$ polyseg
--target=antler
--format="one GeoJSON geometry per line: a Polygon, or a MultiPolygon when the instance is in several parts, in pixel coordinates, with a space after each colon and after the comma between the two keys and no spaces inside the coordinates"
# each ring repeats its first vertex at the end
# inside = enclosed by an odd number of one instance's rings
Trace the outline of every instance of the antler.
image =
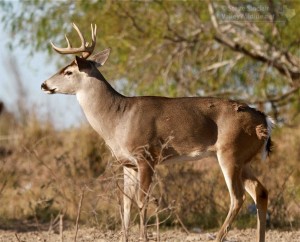
{"type": "Polygon", "coordinates": [[[65,37],[68,45],[67,48],[62,48],[56,47],[51,41],[52,48],[56,51],[61,54],[69,54],[82,53],[82,57],[86,59],[91,55],[95,47],[96,43],[96,35],[97,27],[95,23],[94,27],[94,29],[91,23],[92,41],[91,45],[89,45],[89,43],[85,41],[85,39],[78,27],[77,27],[75,23],[72,23],[73,27],[77,32],[80,38],[82,44],[81,45],[79,48],[72,48],[72,47],[69,40],[65,34],[65,37]]]}

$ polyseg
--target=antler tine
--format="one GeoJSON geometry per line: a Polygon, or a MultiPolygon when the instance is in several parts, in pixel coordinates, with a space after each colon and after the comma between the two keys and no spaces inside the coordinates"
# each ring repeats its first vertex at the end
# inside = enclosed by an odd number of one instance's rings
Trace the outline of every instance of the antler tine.
{"type": "Polygon", "coordinates": [[[77,32],[80,38],[81,42],[82,43],[80,48],[83,47],[85,47],[86,43],[85,39],[81,32],[75,23],[72,23],[73,27],[77,32]]]}
{"type": "Polygon", "coordinates": [[[68,46],[67,48],[72,48],[72,46],[68,38],[67,39],[67,35],[65,35],[65,38],[67,42],[68,46]]]}
{"type": "Polygon", "coordinates": [[[94,30],[92,25],[91,23],[92,37],[93,42],[96,42],[96,36],[97,30],[97,26],[95,23],[94,28],[94,30]]]}
{"type": "Polygon", "coordinates": [[[82,57],[86,59],[90,56],[94,49],[96,44],[96,32],[97,28],[95,23],[95,28],[93,29],[92,23],[91,26],[92,38],[92,42],[90,46],[88,42],[84,42],[85,48],[87,50],[82,53],[82,57]]]}
{"type": "Polygon", "coordinates": [[[65,36],[67,43],[67,48],[63,48],[57,47],[51,42],[52,48],[56,51],[61,54],[69,54],[82,53],[82,57],[86,59],[87,58],[91,55],[95,47],[96,43],[96,31],[97,29],[96,24],[94,30],[91,24],[92,36],[92,42],[90,46],[89,43],[85,41],[85,39],[83,35],[75,23],[72,23],[73,27],[76,31],[81,41],[81,46],[78,48],[72,48],[72,46],[69,40],[65,34],[65,36]]]}

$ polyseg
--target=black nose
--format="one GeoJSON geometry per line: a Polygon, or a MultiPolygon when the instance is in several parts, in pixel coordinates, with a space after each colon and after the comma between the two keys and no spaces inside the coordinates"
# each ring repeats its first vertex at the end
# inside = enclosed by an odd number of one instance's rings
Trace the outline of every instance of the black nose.
{"type": "Polygon", "coordinates": [[[47,89],[47,85],[44,83],[41,84],[41,89],[44,90],[42,89],[47,89]]]}

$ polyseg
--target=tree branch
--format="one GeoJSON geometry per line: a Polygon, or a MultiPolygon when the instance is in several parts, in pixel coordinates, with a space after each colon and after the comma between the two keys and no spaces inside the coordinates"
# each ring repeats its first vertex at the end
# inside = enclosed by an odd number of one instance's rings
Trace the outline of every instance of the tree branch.
{"type": "MultiPolygon", "coordinates": [[[[288,77],[293,81],[300,79],[300,63],[296,63],[298,58],[294,57],[291,53],[284,52],[280,50],[274,45],[264,40],[263,45],[252,41],[250,44],[247,34],[247,30],[251,32],[260,28],[250,26],[247,20],[245,19],[243,35],[242,36],[241,31],[236,31],[232,30],[231,33],[235,36],[230,36],[221,26],[218,22],[215,13],[214,8],[211,2],[212,1],[208,1],[208,8],[210,15],[212,24],[216,32],[214,39],[218,42],[228,47],[233,51],[242,53],[248,56],[253,59],[266,63],[270,66],[272,66],[278,70],[282,74],[288,77]],[[251,27],[249,30],[249,26],[251,27]],[[249,48],[248,46],[252,46],[249,48]]],[[[227,21],[226,21],[226,29],[235,29],[233,25],[227,21]],[[229,28],[227,25],[231,25],[229,28]]],[[[231,10],[236,8],[230,7],[231,10]]]]}

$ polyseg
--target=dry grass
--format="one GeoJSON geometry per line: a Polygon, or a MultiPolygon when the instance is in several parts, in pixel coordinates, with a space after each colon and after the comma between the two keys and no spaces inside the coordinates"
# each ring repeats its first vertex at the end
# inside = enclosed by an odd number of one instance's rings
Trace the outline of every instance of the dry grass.
{"type": "MultiPolygon", "coordinates": [[[[78,211],[78,206],[83,190],[85,195],[82,203],[80,221],[89,225],[97,225],[104,229],[119,229],[121,225],[121,220],[119,216],[121,192],[115,182],[116,178],[122,183],[119,168],[113,166],[112,159],[102,140],[88,125],[60,131],[55,129],[50,121],[42,123],[34,114],[27,115],[26,122],[19,123],[13,115],[6,112],[0,115],[0,222],[1,226],[10,226],[10,221],[18,221],[31,220],[39,230],[45,223],[54,227],[57,225],[57,218],[60,214],[64,214],[64,219],[75,223],[78,211]]],[[[158,167],[157,171],[159,187],[154,193],[161,198],[160,206],[164,212],[160,212],[160,221],[165,220],[164,225],[181,227],[180,220],[189,228],[196,227],[206,229],[219,227],[226,215],[229,204],[229,198],[223,177],[216,161],[212,160],[207,160],[195,163],[189,163],[183,166],[158,167]]],[[[290,226],[299,228],[300,214],[300,171],[299,167],[300,153],[300,126],[292,128],[277,128],[274,135],[275,151],[270,160],[264,163],[256,161],[253,166],[262,181],[270,191],[270,200],[269,212],[271,217],[270,226],[275,227],[283,227],[290,226]]],[[[256,225],[255,215],[250,214],[248,208],[253,202],[248,198],[235,226],[240,227],[247,227],[256,225]]],[[[155,212],[155,206],[150,206],[150,214],[155,212]]]]}

